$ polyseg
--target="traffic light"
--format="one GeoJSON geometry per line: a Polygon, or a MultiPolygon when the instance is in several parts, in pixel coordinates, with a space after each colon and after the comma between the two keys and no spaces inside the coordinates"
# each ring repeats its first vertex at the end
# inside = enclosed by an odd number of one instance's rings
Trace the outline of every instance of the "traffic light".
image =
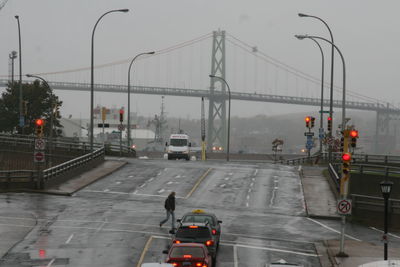
{"type": "Polygon", "coordinates": [[[329,116],[327,119],[328,121],[328,125],[327,123],[328,127],[327,125],[328,129],[328,132],[331,132],[332,130],[332,117],[329,116]]]}
{"type": "Polygon", "coordinates": [[[358,131],[356,130],[352,130],[350,131],[351,143],[351,147],[355,148],[356,146],[358,135],[358,131]]]}
{"type": "Polygon", "coordinates": [[[311,117],[307,116],[306,118],[305,116],[306,128],[310,128],[310,125],[311,117]]]}
{"type": "Polygon", "coordinates": [[[44,120],[42,119],[36,119],[35,121],[36,131],[36,135],[41,138],[43,135],[44,120]]]}
{"type": "Polygon", "coordinates": [[[315,124],[315,117],[311,117],[311,128],[313,128],[315,124]]]}
{"type": "Polygon", "coordinates": [[[120,109],[119,113],[120,117],[119,115],[119,121],[122,123],[123,122],[124,110],[122,109],[120,109]]]}
{"type": "Polygon", "coordinates": [[[344,152],[344,144],[345,140],[344,142],[345,138],[343,137],[341,137],[340,142],[340,152],[344,152]]]}
{"type": "Polygon", "coordinates": [[[107,110],[105,107],[102,107],[101,111],[102,121],[104,122],[106,120],[106,116],[107,110]]]}
{"type": "Polygon", "coordinates": [[[349,153],[343,153],[342,156],[342,160],[343,164],[342,166],[342,170],[344,174],[349,174],[350,172],[350,168],[351,154],[349,153]]]}

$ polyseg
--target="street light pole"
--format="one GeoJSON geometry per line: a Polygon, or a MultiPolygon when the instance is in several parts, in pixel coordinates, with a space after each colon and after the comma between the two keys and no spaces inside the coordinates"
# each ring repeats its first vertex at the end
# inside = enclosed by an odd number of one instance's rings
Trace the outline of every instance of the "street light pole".
{"type": "Polygon", "coordinates": [[[12,51],[9,55],[9,57],[11,60],[11,83],[13,86],[14,82],[14,61],[16,57],[17,59],[17,53],[16,51],[12,51]]]}
{"type": "MultiPolygon", "coordinates": [[[[333,95],[334,65],[334,40],[332,32],[330,28],[326,22],[322,19],[319,17],[302,13],[298,13],[299,18],[300,17],[304,17],[313,18],[318,20],[322,22],[327,28],[329,32],[331,40],[330,42],[331,44],[331,71],[330,90],[330,100],[329,115],[333,120],[333,95]]],[[[333,143],[329,142],[329,146],[328,157],[330,163],[332,160],[332,144],[333,143]]],[[[328,136],[329,134],[329,138],[332,138],[332,130],[330,130],[328,136]]]]}
{"type": "MultiPolygon", "coordinates": [[[[316,43],[320,50],[321,54],[322,61],[322,65],[321,70],[322,68],[321,81],[321,95],[320,118],[320,131],[322,131],[323,127],[323,107],[324,91],[323,93],[324,85],[324,54],[321,46],[318,41],[317,41],[313,38],[308,38],[310,39],[316,43]]],[[[322,138],[320,138],[320,153],[322,156],[322,138]]]]}
{"type": "Polygon", "coordinates": [[[227,139],[227,147],[226,160],[229,161],[230,141],[230,122],[231,104],[231,93],[229,85],[224,78],[220,77],[221,76],[209,75],[210,78],[216,78],[222,80],[226,85],[228,89],[228,104],[229,102],[228,114],[227,139]]]}
{"type": "Polygon", "coordinates": [[[53,138],[53,134],[54,114],[54,110],[56,107],[56,105],[55,100],[53,96],[51,87],[49,85],[46,80],[39,76],[30,74],[26,74],[27,77],[32,78],[40,79],[46,86],[48,88],[49,88],[51,95],[51,104],[50,123],[49,143],[49,165],[51,168],[52,164],[52,154],[53,138]]]}
{"type": "Polygon", "coordinates": [[[134,61],[139,57],[143,55],[151,55],[156,53],[153,51],[151,52],[147,52],[141,53],[135,56],[130,63],[128,70],[128,106],[127,123],[128,139],[127,144],[130,149],[131,132],[130,117],[130,78],[131,68],[134,61]]]}
{"type": "Polygon", "coordinates": [[[384,234],[383,238],[384,246],[384,260],[386,261],[388,258],[388,240],[387,236],[388,230],[388,202],[393,184],[393,182],[389,181],[384,181],[380,183],[381,190],[384,200],[384,234]]]}
{"type": "Polygon", "coordinates": [[[93,111],[94,105],[94,36],[96,28],[101,19],[106,15],[110,13],[117,12],[127,12],[130,10],[128,9],[120,9],[116,10],[112,10],[105,13],[101,16],[99,18],[95,24],[92,32],[91,45],[91,85],[90,106],[90,148],[93,153],[93,140],[94,134],[93,136],[94,119],[94,115],[93,111]]]}
{"type": "Polygon", "coordinates": [[[21,49],[22,51],[21,44],[21,34],[19,17],[18,15],[14,15],[17,20],[18,27],[19,43],[19,119],[20,133],[24,134],[24,126],[25,124],[23,112],[23,99],[22,80],[22,56],[21,49]]]}

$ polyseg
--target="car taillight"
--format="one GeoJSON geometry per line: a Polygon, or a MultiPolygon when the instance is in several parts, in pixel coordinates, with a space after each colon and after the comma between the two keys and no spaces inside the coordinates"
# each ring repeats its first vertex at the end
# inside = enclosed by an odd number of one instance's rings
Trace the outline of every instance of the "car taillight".
{"type": "Polygon", "coordinates": [[[192,255],[183,255],[183,258],[192,258],[192,255]]]}
{"type": "Polygon", "coordinates": [[[199,226],[191,225],[188,227],[192,229],[197,229],[198,227],[199,226]]]}
{"type": "Polygon", "coordinates": [[[209,240],[205,242],[206,246],[212,246],[214,244],[213,240],[209,240]]]}
{"type": "Polygon", "coordinates": [[[174,240],[173,243],[178,244],[180,244],[182,242],[178,240],[174,240]]]}
{"type": "Polygon", "coordinates": [[[215,235],[217,234],[217,231],[214,229],[212,229],[212,234],[215,235]]]}
{"type": "Polygon", "coordinates": [[[177,267],[178,265],[179,264],[174,262],[170,264],[172,264],[172,265],[177,267]]]}

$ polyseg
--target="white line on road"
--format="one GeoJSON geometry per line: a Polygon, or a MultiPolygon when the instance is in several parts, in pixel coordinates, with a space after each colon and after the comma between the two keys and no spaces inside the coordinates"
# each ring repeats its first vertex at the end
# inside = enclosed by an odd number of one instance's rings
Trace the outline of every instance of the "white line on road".
{"type": "MultiPolygon", "coordinates": [[[[101,193],[123,195],[131,195],[140,196],[157,197],[165,197],[167,196],[159,195],[149,194],[137,193],[137,189],[136,191],[132,193],[122,192],[111,191],[107,192],[94,190],[85,190],[81,192],[99,193],[101,193]]],[[[175,198],[183,198],[185,197],[175,196],[175,198]]]]}
{"type": "Polygon", "coordinates": [[[224,180],[229,180],[230,178],[229,177],[225,177],[224,180]]]}
{"type": "Polygon", "coordinates": [[[230,246],[234,246],[246,248],[252,248],[262,250],[272,251],[279,252],[294,254],[299,255],[315,257],[319,257],[318,256],[317,254],[310,253],[306,253],[293,251],[280,249],[264,247],[255,246],[238,244],[231,244],[223,242],[219,243],[222,245],[230,246]]]}
{"type": "MultiPolygon", "coordinates": [[[[332,228],[317,221],[310,218],[306,218],[309,220],[317,224],[318,224],[323,227],[327,229],[336,233],[341,234],[340,231],[338,231],[332,228]]],[[[362,240],[356,238],[346,234],[344,235],[351,239],[358,241],[360,241],[361,243],[362,240]]]]}
{"type": "Polygon", "coordinates": [[[141,185],[140,188],[142,188],[147,184],[145,183],[141,185]]]}
{"type": "Polygon", "coordinates": [[[256,176],[258,172],[258,169],[256,169],[253,175],[256,176]]]}
{"type": "MultiPolygon", "coordinates": [[[[374,227],[368,227],[371,229],[377,231],[381,233],[383,233],[385,232],[381,230],[374,227]]],[[[396,238],[400,239],[400,236],[395,235],[391,233],[388,233],[388,235],[396,238]]]]}
{"type": "Polygon", "coordinates": [[[253,183],[255,180],[255,178],[252,178],[253,183]]]}
{"type": "Polygon", "coordinates": [[[252,189],[250,187],[248,190],[248,193],[251,193],[252,189]]]}
{"type": "Polygon", "coordinates": [[[173,184],[173,183],[174,182],[171,181],[167,182],[168,185],[173,184]]]}
{"type": "Polygon", "coordinates": [[[105,189],[104,192],[109,192],[111,190],[109,189],[105,189]]]}
{"type": "Polygon", "coordinates": [[[132,178],[133,176],[134,175],[129,175],[128,178],[132,178]]]}
{"type": "Polygon", "coordinates": [[[247,198],[248,201],[250,199],[250,195],[247,195],[246,199],[247,198]]]}
{"type": "Polygon", "coordinates": [[[254,183],[253,181],[250,185],[250,187],[253,187],[254,183]]]}
{"type": "Polygon", "coordinates": [[[182,175],[179,175],[175,176],[175,178],[180,178],[181,176],[182,175]]]}
{"type": "Polygon", "coordinates": [[[48,267],[52,266],[53,262],[54,264],[55,259],[53,258],[48,264],[46,267],[48,267]]]}
{"type": "Polygon", "coordinates": [[[157,176],[161,175],[161,173],[160,171],[157,175],[157,176]]]}
{"type": "Polygon", "coordinates": [[[231,176],[234,174],[232,173],[227,174],[231,176]]]}
{"type": "Polygon", "coordinates": [[[116,182],[117,186],[118,185],[122,183],[119,181],[116,182]]]}
{"type": "Polygon", "coordinates": [[[157,192],[160,193],[160,194],[165,191],[165,189],[161,189],[157,192]]]}
{"type": "Polygon", "coordinates": [[[238,267],[238,262],[237,251],[237,247],[235,244],[233,247],[234,261],[234,267],[238,267]]]}
{"type": "Polygon", "coordinates": [[[272,190],[272,195],[270,201],[270,205],[268,206],[272,207],[273,205],[274,200],[275,196],[276,189],[274,188],[273,192],[272,190]]]}
{"type": "Polygon", "coordinates": [[[134,194],[137,194],[138,190],[136,190],[132,193],[134,194]]]}
{"type": "Polygon", "coordinates": [[[153,177],[148,180],[150,182],[154,180],[154,177],[153,177]]]}
{"type": "Polygon", "coordinates": [[[71,234],[65,243],[65,244],[69,244],[72,239],[74,235],[75,234],[71,234]]]}
{"type": "Polygon", "coordinates": [[[220,187],[222,188],[226,186],[226,184],[221,184],[220,187]]]}

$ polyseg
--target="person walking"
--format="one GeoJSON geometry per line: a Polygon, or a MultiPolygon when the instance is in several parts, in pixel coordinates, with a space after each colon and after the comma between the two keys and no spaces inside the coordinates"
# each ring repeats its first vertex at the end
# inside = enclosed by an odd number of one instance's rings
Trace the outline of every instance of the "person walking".
{"type": "Polygon", "coordinates": [[[172,217],[172,222],[171,227],[172,227],[170,232],[174,233],[175,229],[175,217],[174,213],[175,209],[175,192],[171,192],[168,196],[165,202],[164,206],[166,210],[166,218],[162,221],[159,223],[160,227],[162,227],[162,225],[168,221],[170,216],[172,217]]]}

